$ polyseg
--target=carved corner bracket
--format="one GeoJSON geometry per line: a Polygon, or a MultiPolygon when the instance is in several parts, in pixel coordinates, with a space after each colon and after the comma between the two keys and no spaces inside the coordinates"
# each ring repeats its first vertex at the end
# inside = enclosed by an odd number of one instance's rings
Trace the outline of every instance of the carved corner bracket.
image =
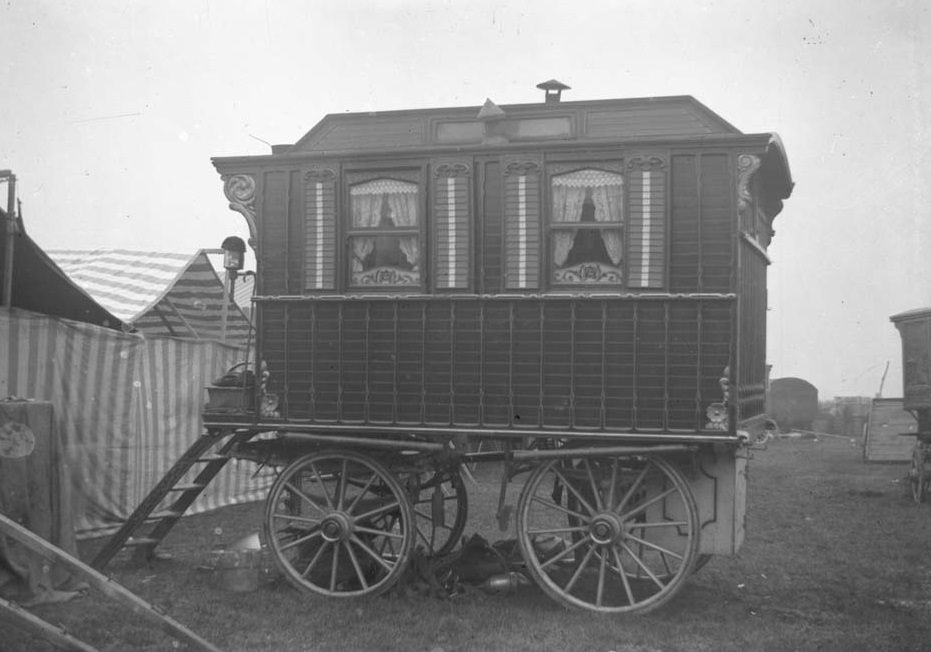
{"type": "Polygon", "coordinates": [[[761,163],[761,158],[755,155],[743,154],[737,158],[737,190],[738,210],[741,215],[749,209],[752,204],[752,194],[750,188],[750,181],[753,175],[760,167],[761,163]]]}
{"type": "Polygon", "coordinates": [[[255,202],[255,194],[256,186],[254,177],[246,174],[221,175],[224,186],[224,194],[230,203],[229,208],[243,215],[247,222],[249,230],[249,246],[255,249],[257,236],[255,202]]]}
{"type": "Polygon", "coordinates": [[[666,161],[662,157],[654,155],[640,155],[630,158],[627,164],[628,169],[632,170],[649,171],[661,171],[665,169],[666,161]]]}
{"type": "Polygon", "coordinates": [[[508,163],[505,169],[505,175],[509,176],[514,175],[539,175],[541,171],[541,166],[537,161],[525,160],[519,160],[508,163]]]}

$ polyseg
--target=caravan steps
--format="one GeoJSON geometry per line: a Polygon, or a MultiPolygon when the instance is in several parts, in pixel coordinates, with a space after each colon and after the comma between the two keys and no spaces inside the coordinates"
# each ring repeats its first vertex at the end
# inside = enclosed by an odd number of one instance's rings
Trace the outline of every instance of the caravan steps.
{"type": "Polygon", "coordinates": [[[231,459],[229,454],[236,445],[252,438],[256,433],[251,430],[225,430],[208,432],[199,437],[155,486],[118,530],[110,538],[91,561],[91,567],[102,570],[122,548],[134,548],[148,559],[153,559],[155,549],[181,517],[231,459]],[[168,507],[160,506],[170,493],[175,497],[168,507]],[[199,466],[192,481],[188,473],[199,466]],[[145,527],[150,528],[148,532],[136,532],[145,527]]]}

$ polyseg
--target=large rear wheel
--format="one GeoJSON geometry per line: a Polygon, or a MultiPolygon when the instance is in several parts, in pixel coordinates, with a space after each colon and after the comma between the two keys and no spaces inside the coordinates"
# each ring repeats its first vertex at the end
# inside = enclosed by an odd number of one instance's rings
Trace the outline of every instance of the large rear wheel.
{"type": "Polygon", "coordinates": [[[518,539],[528,570],[545,592],[566,606],[613,613],[641,613],[655,609],[673,597],[683,585],[698,558],[700,524],[695,499],[685,477],[672,463],[655,456],[607,456],[545,462],[533,471],[521,494],[518,506],[518,539]]]}

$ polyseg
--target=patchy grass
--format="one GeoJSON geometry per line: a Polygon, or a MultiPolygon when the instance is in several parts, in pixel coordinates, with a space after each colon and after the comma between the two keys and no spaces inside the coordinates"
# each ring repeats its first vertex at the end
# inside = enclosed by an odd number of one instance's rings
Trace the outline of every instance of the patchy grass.
{"type": "MultiPolygon", "coordinates": [[[[679,596],[657,612],[638,617],[613,617],[565,610],[532,585],[504,595],[488,595],[476,589],[445,601],[396,591],[384,597],[348,601],[305,596],[281,581],[266,581],[256,592],[232,593],[217,587],[213,573],[201,568],[212,546],[232,542],[259,529],[262,504],[237,506],[183,519],[160,548],[173,559],[141,567],[116,560],[109,570],[121,583],[226,651],[383,650],[387,651],[554,650],[654,652],[827,650],[923,651],[931,645],[931,505],[914,505],[906,494],[905,466],[863,464],[860,449],[843,439],[775,440],[751,462],[747,539],[738,556],[714,559],[691,579],[679,596]]],[[[71,603],[34,608],[34,612],[102,650],[174,650],[169,638],[103,597],[92,595],[71,603]]],[[[490,541],[514,535],[496,529],[497,469],[478,469],[478,485],[469,484],[472,515],[466,535],[478,531],[490,541]]],[[[38,649],[14,632],[0,644],[3,650],[38,649]]],[[[515,503],[520,486],[509,487],[509,502],[515,503]]],[[[90,545],[81,555],[90,558],[90,545]]]]}

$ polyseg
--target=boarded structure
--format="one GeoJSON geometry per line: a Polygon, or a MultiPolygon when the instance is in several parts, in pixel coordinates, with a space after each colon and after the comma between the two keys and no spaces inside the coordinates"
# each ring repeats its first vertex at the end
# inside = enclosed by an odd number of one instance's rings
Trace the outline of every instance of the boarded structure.
{"type": "Polygon", "coordinates": [[[104,250],[83,251],[51,250],[47,254],[63,272],[97,302],[119,318],[128,327],[148,336],[168,336],[225,341],[238,346],[246,346],[249,334],[249,321],[237,304],[226,299],[224,286],[204,250],[189,254],[104,250]]]}
{"type": "Polygon", "coordinates": [[[872,402],[863,443],[864,460],[870,462],[910,462],[915,442],[914,435],[919,427],[914,416],[903,408],[903,398],[875,398],[872,402]]]}

